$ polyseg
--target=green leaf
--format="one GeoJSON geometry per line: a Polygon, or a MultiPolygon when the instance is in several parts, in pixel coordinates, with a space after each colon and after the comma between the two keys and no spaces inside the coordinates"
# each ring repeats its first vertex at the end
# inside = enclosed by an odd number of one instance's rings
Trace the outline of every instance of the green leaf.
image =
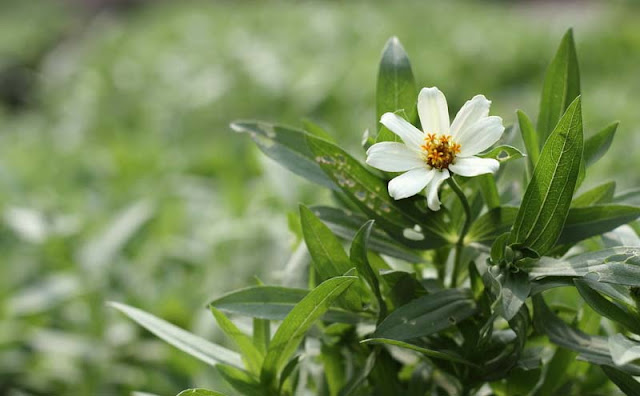
{"type": "Polygon", "coordinates": [[[240,356],[236,353],[223,347],[208,341],[139,309],[121,303],[113,302],[108,302],[110,306],[118,310],[166,342],[208,364],[213,365],[224,363],[239,368],[243,365],[240,356]]]}
{"type": "Polygon", "coordinates": [[[528,166],[529,174],[532,174],[539,159],[541,145],[538,141],[538,135],[533,124],[527,115],[518,109],[517,113],[518,123],[520,131],[525,147],[528,159],[528,166]]]}
{"type": "Polygon", "coordinates": [[[339,391],[344,387],[346,380],[346,366],[345,359],[341,351],[341,346],[322,344],[321,349],[320,359],[322,362],[324,371],[324,375],[329,389],[329,395],[338,395],[339,391]]]}
{"type": "MultiPolygon", "coordinates": [[[[251,317],[269,320],[283,320],[292,310],[296,305],[309,295],[308,290],[273,286],[254,286],[231,292],[209,303],[209,305],[226,313],[243,315],[251,317]]],[[[364,321],[371,320],[371,318],[362,314],[356,314],[334,307],[329,310],[324,317],[325,320],[355,324],[364,321]]]]}
{"type": "Polygon", "coordinates": [[[485,153],[479,154],[478,157],[487,158],[492,158],[497,160],[502,163],[512,160],[522,158],[526,156],[523,153],[515,147],[507,145],[501,145],[496,147],[485,153]]]}
{"type": "MultiPolygon", "coordinates": [[[[408,121],[413,122],[416,118],[416,110],[417,90],[409,59],[405,51],[397,37],[391,37],[387,42],[383,51],[379,66],[376,93],[376,124],[383,114],[387,112],[395,112],[402,109],[408,116],[408,121]]],[[[377,141],[399,141],[398,136],[382,126],[378,135],[377,141]]]]}
{"type": "Polygon", "coordinates": [[[530,280],[537,280],[550,277],[568,277],[572,278],[583,277],[589,274],[591,280],[629,286],[640,286],[640,249],[631,247],[615,247],[608,249],[580,254],[566,259],[556,259],[549,257],[543,257],[538,260],[528,260],[524,262],[521,268],[528,272],[530,280]]]}
{"type": "Polygon", "coordinates": [[[378,323],[387,315],[387,307],[380,290],[379,280],[369,264],[367,256],[367,247],[368,241],[373,225],[373,220],[370,220],[362,226],[356,235],[351,245],[350,254],[351,261],[358,272],[366,281],[376,297],[379,307],[378,323]]]}
{"type": "Polygon", "coordinates": [[[232,339],[241,352],[244,361],[249,371],[257,375],[260,371],[264,357],[264,353],[260,352],[253,343],[252,339],[237,328],[234,323],[230,320],[220,311],[213,307],[209,307],[214,316],[218,324],[225,334],[232,339]]]}
{"type": "Polygon", "coordinates": [[[573,199],[571,203],[572,207],[585,207],[596,204],[608,203],[612,201],[614,195],[616,183],[612,181],[611,182],[607,182],[597,186],[583,193],[579,196],[573,199]]]}
{"type": "Polygon", "coordinates": [[[218,392],[200,388],[195,388],[193,389],[188,389],[181,392],[176,396],[226,396],[225,394],[218,392]]]}
{"type": "Polygon", "coordinates": [[[231,127],[234,131],[242,133],[248,133],[249,135],[263,153],[294,173],[322,186],[335,190],[337,190],[337,186],[330,180],[318,165],[314,156],[307,146],[306,138],[309,134],[304,131],[283,126],[257,121],[236,121],[231,124],[231,127]]]}
{"type": "Polygon", "coordinates": [[[460,363],[475,367],[479,367],[475,364],[467,360],[455,353],[449,351],[443,352],[425,348],[412,344],[398,340],[382,338],[372,338],[361,341],[361,343],[368,344],[382,344],[391,345],[418,352],[428,357],[453,362],[460,363]]]}
{"type": "Polygon", "coordinates": [[[614,123],[606,127],[599,132],[585,140],[584,149],[584,158],[587,166],[590,166],[599,160],[608,150],[612,142],[619,123],[615,121],[614,123]]]}
{"type": "Polygon", "coordinates": [[[286,317],[274,335],[269,346],[262,370],[261,377],[262,384],[273,389],[277,388],[279,372],[297,349],[304,336],[316,320],[320,318],[329,308],[332,303],[358,278],[351,276],[343,276],[328,279],[314,289],[297,304],[286,317]]]}
{"type": "Polygon", "coordinates": [[[635,396],[640,395],[640,383],[633,378],[633,376],[627,374],[621,371],[611,367],[605,366],[601,366],[601,368],[609,379],[618,386],[618,388],[628,396],[635,396]]]}
{"type": "Polygon", "coordinates": [[[384,338],[396,340],[408,340],[436,333],[458,323],[475,313],[476,309],[469,290],[455,289],[447,289],[432,293],[416,299],[398,308],[387,317],[377,328],[373,334],[373,338],[384,338]]]}
{"type": "Polygon", "coordinates": [[[316,157],[321,167],[326,173],[359,208],[368,218],[373,219],[388,234],[393,238],[408,247],[422,249],[432,249],[450,244],[456,240],[455,232],[451,231],[444,219],[444,211],[424,213],[418,211],[413,204],[412,200],[395,201],[388,195],[386,182],[371,173],[361,164],[343,150],[329,142],[308,135],[307,139],[309,147],[316,157]],[[419,232],[406,233],[419,228],[419,232]]]}
{"type": "Polygon", "coordinates": [[[640,343],[630,339],[620,333],[609,336],[608,343],[612,359],[617,366],[622,366],[624,365],[640,359],[640,343]]]}
{"type": "MultiPolygon", "coordinates": [[[[367,221],[366,217],[358,213],[344,209],[322,206],[315,206],[310,208],[318,218],[327,224],[332,231],[337,235],[342,238],[349,241],[353,240],[361,225],[367,221]]],[[[381,231],[373,229],[369,237],[368,246],[371,250],[381,253],[388,256],[398,258],[411,263],[419,263],[424,261],[424,258],[401,246],[381,231]]]]}
{"type": "Polygon", "coordinates": [[[557,348],[551,360],[547,363],[543,369],[543,375],[544,377],[539,387],[537,387],[535,395],[540,396],[552,395],[558,388],[570,379],[570,377],[567,372],[573,362],[575,362],[577,353],[569,349],[557,348]]]}
{"type": "Polygon", "coordinates": [[[484,200],[489,210],[494,209],[500,206],[500,198],[495,179],[493,174],[483,174],[477,176],[476,180],[480,188],[481,193],[484,200]]]}
{"type": "MultiPolygon", "coordinates": [[[[541,295],[532,297],[534,309],[534,325],[538,331],[547,335],[552,342],[560,346],[579,353],[579,357],[594,364],[616,367],[611,357],[608,344],[608,340],[605,337],[588,335],[583,332],[568,325],[550,311],[541,295]]],[[[640,375],[640,366],[633,364],[627,364],[618,368],[628,373],[635,375],[640,375]]]]}
{"type": "MultiPolygon", "coordinates": [[[[640,214],[640,208],[631,206],[619,205],[596,205],[584,207],[573,207],[569,211],[557,244],[574,243],[612,230],[637,218],[640,214]]],[[[496,237],[509,230],[517,215],[518,208],[504,206],[489,211],[478,218],[472,225],[465,239],[465,243],[479,242],[487,244],[492,242],[496,237]]],[[[585,200],[594,198],[585,196],[585,200]]],[[[606,195],[599,199],[606,200],[606,195]]]]}
{"type": "Polygon", "coordinates": [[[305,131],[311,134],[324,139],[328,141],[334,141],[334,137],[327,132],[327,131],[317,124],[312,121],[308,119],[303,119],[302,124],[305,131]]]}
{"type": "Polygon", "coordinates": [[[376,360],[377,352],[373,350],[369,355],[360,371],[356,373],[340,392],[338,396],[349,396],[355,393],[358,389],[370,375],[374,367],[376,360]]]}
{"type": "Polygon", "coordinates": [[[245,371],[228,365],[221,364],[216,367],[223,379],[227,382],[237,391],[242,395],[247,396],[262,396],[266,395],[256,377],[245,371]]]}
{"type": "Polygon", "coordinates": [[[626,327],[636,334],[640,334],[640,316],[635,310],[624,304],[620,303],[614,300],[610,301],[598,292],[606,288],[612,288],[616,286],[604,283],[597,282],[587,279],[575,279],[574,283],[581,296],[593,309],[601,315],[610,319],[626,327]]]}
{"type": "Polygon", "coordinates": [[[623,204],[635,206],[640,206],[640,188],[636,188],[622,192],[619,196],[614,197],[613,202],[623,204]]]}
{"type": "Polygon", "coordinates": [[[556,126],[558,122],[574,100],[580,95],[580,81],[579,70],[572,29],[569,29],[562,39],[560,46],[554,58],[551,62],[546,72],[541,99],[537,128],[539,134],[539,141],[540,147],[546,145],[546,141],[556,126]]]}
{"type": "Polygon", "coordinates": [[[640,216],[640,207],[617,205],[593,205],[595,206],[573,208],[569,211],[566,222],[557,243],[560,244],[571,244],[612,230],[622,225],[630,222],[636,219],[640,216]]]}
{"type": "Polygon", "coordinates": [[[531,289],[527,273],[523,271],[514,272],[506,271],[504,283],[502,289],[502,316],[508,321],[512,319],[518,312],[528,297],[531,289]]]}
{"type": "MultiPolygon", "coordinates": [[[[353,268],[351,261],[345,252],[340,242],[327,226],[320,221],[311,210],[300,204],[300,215],[302,228],[304,239],[312,259],[312,263],[319,277],[319,283],[330,278],[343,275],[353,268]]],[[[363,296],[366,292],[363,285],[357,281],[355,286],[346,291],[341,299],[349,310],[361,311],[363,307],[363,296]]]]}
{"type": "Polygon", "coordinates": [[[270,327],[270,321],[265,319],[253,318],[253,342],[257,349],[263,354],[265,354],[269,344],[271,338],[270,327]]]}
{"type": "Polygon", "coordinates": [[[582,153],[583,142],[581,108],[580,98],[577,98],[569,107],[545,144],[531,180],[524,195],[523,200],[517,215],[510,240],[516,247],[525,247],[533,250],[542,255],[553,247],[561,232],[566,219],[577,180],[582,153]]]}
{"type": "Polygon", "coordinates": [[[301,354],[291,359],[285,366],[282,370],[280,377],[279,388],[281,394],[287,394],[286,392],[292,393],[290,388],[294,386],[292,378],[302,359],[301,354]]]}

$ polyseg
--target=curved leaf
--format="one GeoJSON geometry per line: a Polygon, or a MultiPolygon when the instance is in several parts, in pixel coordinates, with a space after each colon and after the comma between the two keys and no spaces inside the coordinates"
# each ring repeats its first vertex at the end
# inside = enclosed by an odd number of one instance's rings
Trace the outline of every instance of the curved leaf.
{"type": "Polygon", "coordinates": [[[553,247],[561,232],[566,219],[577,180],[582,156],[583,143],[581,107],[580,98],[577,98],[569,107],[544,146],[532,178],[524,195],[522,203],[517,215],[510,240],[517,247],[525,247],[533,250],[542,255],[553,247]]]}
{"type": "Polygon", "coordinates": [[[243,365],[240,355],[219,345],[212,343],[139,309],[121,303],[113,302],[109,302],[108,304],[126,315],[137,323],[168,343],[208,364],[213,365],[221,363],[230,365],[240,369],[243,365]]]}
{"type": "MultiPolygon", "coordinates": [[[[336,276],[341,276],[348,272],[353,266],[342,245],[338,239],[325,224],[320,221],[312,211],[303,205],[300,205],[300,217],[304,239],[312,259],[312,263],[315,270],[319,277],[318,283],[336,276]]],[[[351,310],[360,311],[363,307],[363,298],[366,297],[366,291],[362,282],[356,282],[340,299],[343,304],[351,310]]]]}
{"type": "Polygon", "coordinates": [[[335,190],[339,188],[329,179],[316,162],[312,153],[307,146],[306,137],[308,133],[304,131],[279,125],[258,121],[235,121],[230,126],[234,131],[248,134],[264,154],[276,161],[292,172],[322,186],[335,190]]]}
{"type": "Polygon", "coordinates": [[[587,166],[590,166],[600,159],[608,150],[612,142],[619,123],[615,122],[607,127],[585,140],[584,153],[584,158],[587,166]]]}
{"type": "MultiPolygon", "coordinates": [[[[417,90],[409,59],[403,47],[397,37],[391,37],[387,42],[383,50],[382,56],[380,60],[376,92],[376,125],[384,113],[389,112],[395,112],[402,109],[410,122],[414,122],[417,114],[416,108],[417,90]]],[[[398,136],[381,125],[380,131],[377,137],[376,141],[399,141],[398,136]]]]}
{"type": "Polygon", "coordinates": [[[537,128],[540,135],[539,142],[541,147],[545,145],[547,139],[551,134],[561,117],[569,107],[572,102],[580,95],[580,81],[579,70],[572,29],[569,29],[564,36],[555,56],[551,62],[546,72],[541,99],[537,128]]]}
{"type": "Polygon", "coordinates": [[[589,275],[590,279],[601,282],[630,286],[640,286],[640,248],[624,247],[617,247],[594,252],[590,252],[578,255],[565,259],[554,259],[550,257],[544,257],[538,260],[528,260],[524,262],[521,268],[527,271],[531,280],[536,280],[549,277],[572,278],[583,277],[589,275]]]}
{"type": "Polygon", "coordinates": [[[306,333],[314,323],[318,319],[327,311],[332,303],[358,278],[351,276],[341,276],[332,278],[322,283],[314,289],[297,304],[286,317],[272,338],[264,360],[261,375],[261,384],[277,390],[278,377],[281,370],[296,350],[306,333]]]}
{"type": "Polygon", "coordinates": [[[382,338],[369,338],[360,342],[366,344],[382,344],[391,345],[406,349],[413,350],[431,358],[439,359],[463,364],[471,366],[478,367],[475,363],[471,362],[452,352],[443,352],[425,348],[405,342],[397,340],[382,338]]]}
{"type": "Polygon", "coordinates": [[[377,328],[373,334],[373,338],[384,338],[396,340],[408,340],[436,333],[449,327],[467,318],[477,311],[469,290],[455,289],[445,289],[418,298],[398,308],[388,316],[377,328]]]}
{"type": "MultiPolygon", "coordinates": [[[[254,286],[231,292],[209,303],[209,306],[216,308],[224,312],[242,315],[269,320],[283,320],[290,313],[292,309],[308,295],[309,291],[302,289],[288,288],[276,286],[254,286]]],[[[325,320],[339,322],[349,323],[353,324],[372,319],[369,317],[353,313],[335,307],[329,309],[324,316],[325,320]]]]}
{"type": "MultiPolygon", "coordinates": [[[[338,208],[322,206],[313,206],[311,209],[315,215],[328,225],[331,230],[337,235],[342,238],[349,241],[353,240],[361,225],[367,221],[367,218],[361,214],[347,210],[338,208]]],[[[425,259],[410,250],[400,246],[383,232],[374,228],[369,236],[368,247],[372,250],[388,256],[398,258],[411,263],[420,263],[425,259]]]]}

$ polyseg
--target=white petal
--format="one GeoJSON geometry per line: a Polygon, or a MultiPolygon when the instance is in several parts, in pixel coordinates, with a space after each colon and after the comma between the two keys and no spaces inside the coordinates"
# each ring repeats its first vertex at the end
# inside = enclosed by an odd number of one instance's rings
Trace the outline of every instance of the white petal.
{"type": "Polygon", "coordinates": [[[499,167],[499,162],[492,158],[467,157],[465,158],[457,158],[454,164],[449,165],[449,169],[454,173],[462,176],[471,177],[487,173],[495,173],[499,167]]]}
{"type": "Polygon", "coordinates": [[[388,189],[390,196],[397,200],[407,198],[417,194],[427,186],[434,176],[436,172],[425,168],[420,168],[411,170],[391,180],[388,185],[388,189]]]}
{"type": "Polygon", "coordinates": [[[424,133],[404,119],[396,114],[389,112],[382,115],[380,122],[386,127],[400,137],[409,148],[416,150],[420,150],[420,146],[424,143],[424,133]]]}
{"type": "Polygon", "coordinates": [[[422,130],[426,133],[449,134],[449,118],[447,102],[443,93],[437,87],[432,87],[430,88],[423,88],[419,94],[417,107],[419,116],[422,126],[422,130]]]}
{"type": "Polygon", "coordinates": [[[468,157],[479,153],[488,148],[499,140],[505,128],[502,124],[502,118],[495,116],[489,116],[481,119],[470,126],[464,128],[459,131],[454,141],[460,145],[460,151],[457,156],[464,157],[468,157]]]}
{"type": "Polygon", "coordinates": [[[427,203],[429,208],[433,211],[438,211],[440,208],[440,203],[438,195],[438,190],[440,186],[444,181],[450,177],[450,175],[447,169],[443,169],[442,171],[434,171],[435,175],[429,184],[427,194],[427,203]]]}
{"type": "Polygon", "coordinates": [[[401,172],[421,167],[425,167],[425,163],[421,158],[418,153],[408,148],[405,144],[397,142],[381,142],[375,144],[368,149],[366,163],[371,166],[378,169],[389,172],[401,172]]]}
{"type": "Polygon", "coordinates": [[[459,111],[451,124],[451,136],[455,139],[459,131],[469,127],[479,120],[488,116],[491,102],[483,95],[476,95],[465,103],[459,111]]]}

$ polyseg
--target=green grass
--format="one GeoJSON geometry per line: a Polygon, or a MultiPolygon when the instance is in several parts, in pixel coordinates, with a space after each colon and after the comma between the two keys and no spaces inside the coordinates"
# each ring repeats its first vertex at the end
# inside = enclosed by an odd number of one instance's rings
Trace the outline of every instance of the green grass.
{"type": "Polygon", "coordinates": [[[3,258],[0,276],[0,391],[22,391],[35,394],[124,394],[133,389],[169,395],[189,386],[211,386],[216,380],[212,369],[166,346],[104,306],[105,300],[125,301],[208,337],[221,337],[203,303],[227,290],[249,283],[253,273],[273,282],[287,259],[293,236],[287,231],[287,212],[295,211],[298,201],[319,202],[316,191],[263,158],[245,137],[231,132],[227,124],[238,118],[256,118],[298,125],[303,117],[317,121],[355,152],[364,129],[376,129],[374,97],[378,57],[387,37],[397,34],[410,55],[418,84],[441,87],[454,110],[476,93],[483,93],[493,101],[493,112],[513,124],[517,107],[536,119],[543,71],[565,29],[574,26],[579,55],[587,136],[614,120],[622,121],[612,152],[593,168],[585,187],[612,176],[621,188],[638,186],[640,159],[633,151],[639,142],[640,32],[636,26],[640,10],[628,4],[591,3],[574,8],[500,2],[427,4],[418,2],[383,3],[194,2],[143,7],[122,15],[103,13],[83,22],[76,11],[55,7],[49,10],[6,3],[0,16],[0,69],[9,63],[27,71],[35,87],[25,108],[0,108],[0,207],[4,221],[0,229],[3,258]],[[16,15],[22,15],[30,24],[15,24],[16,15]]]}

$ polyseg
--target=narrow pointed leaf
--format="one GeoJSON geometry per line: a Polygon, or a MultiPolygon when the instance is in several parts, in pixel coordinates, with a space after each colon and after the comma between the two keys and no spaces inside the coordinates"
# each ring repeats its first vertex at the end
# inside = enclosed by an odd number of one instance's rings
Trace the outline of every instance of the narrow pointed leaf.
{"type": "Polygon", "coordinates": [[[580,278],[589,274],[591,280],[629,286],[640,286],[640,248],[628,247],[616,247],[594,252],[583,253],[566,259],[556,259],[549,257],[544,257],[539,260],[532,260],[525,262],[521,268],[528,272],[530,280],[537,280],[545,278],[580,278]]]}
{"type": "MultiPolygon", "coordinates": [[[[327,224],[332,231],[338,236],[348,241],[352,241],[359,229],[361,225],[367,221],[367,217],[359,213],[339,208],[320,206],[311,207],[311,209],[317,217],[327,224]]],[[[424,258],[418,255],[412,251],[401,246],[382,231],[374,228],[369,236],[368,247],[372,250],[385,255],[401,259],[408,262],[415,263],[423,262],[424,258]]]]}
{"type": "Polygon", "coordinates": [[[360,371],[355,374],[351,379],[339,393],[339,396],[349,396],[356,393],[359,387],[364,383],[371,373],[374,367],[376,360],[377,352],[373,350],[369,355],[360,371]]]}
{"type": "Polygon", "coordinates": [[[540,147],[544,146],[547,139],[551,134],[561,117],[569,107],[572,102],[580,95],[580,81],[579,70],[572,29],[570,29],[563,37],[559,48],[554,58],[548,68],[545,77],[541,99],[537,128],[539,134],[539,141],[540,147]]]}
{"type": "Polygon", "coordinates": [[[478,366],[455,353],[447,351],[445,352],[438,351],[421,347],[420,346],[397,340],[382,338],[371,338],[361,341],[361,343],[368,344],[382,344],[391,345],[406,349],[413,350],[431,358],[454,362],[476,367],[478,366]]]}
{"type": "Polygon", "coordinates": [[[582,153],[583,140],[580,98],[577,98],[569,107],[548,140],[543,149],[531,180],[524,195],[513,229],[510,242],[519,247],[525,247],[533,250],[542,255],[552,248],[560,235],[568,212],[578,176],[582,153]]]}
{"type": "Polygon", "coordinates": [[[328,310],[331,305],[357,278],[352,276],[343,276],[330,279],[322,283],[301,300],[291,311],[284,320],[274,335],[267,352],[261,374],[261,383],[273,389],[277,389],[278,379],[281,370],[296,350],[307,332],[315,322],[328,310]]]}
{"type": "Polygon", "coordinates": [[[519,150],[515,147],[507,145],[501,145],[496,147],[495,147],[489,151],[478,155],[479,157],[486,158],[492,158],[497,160],[502,163],[512,160],[523,158],[525,155],[519,150]]]}
{"type": "Polygon", "coordinates": [[[635,189],[627,190],[614,197],[613,202],[616,203],[635,206],[640,206],[640,187],[635,189]]]}
{"type": "Polygon", "coordinates": [[[209,307],[220,327],[228,337],[232,339],[240,351],[246,364],[248,369],[253,373],[257,375],[259,372],[265,355],[257,349],[250,337],[238,329],[237,326],[220,311],[212,307],[209,307]]]}
{"type": "Polygon", "coordinates": [[[636,219],[640,216],[640,207],[620,205],[596,205],[586,207],[572,208],[569,212],[561,234],[557,242],[559,244],[571,244],[612,230],[620,226],[628,223],[636,219]]]}
{"type": "Polygon", "coordinates": [[[584,157],[587,167],[592,165],[600,159],[607,151],[611,145],[612,142],[619,123],[615,122],[594,135],[585,140],[584,151],[584,157]]]}
{"type": "Polygon", "coordinates": [[[614,362],[618,367],[635,361],[637,362],[640,358],[640,343],[630,339],[620,333],[609,336],[608,341],[609,349],[614,362]]]}
{"type": "Polygon", "coordinates": [[[533,124],[527,115],[518,109],[517,114],[519,128],[525,147],[528,159],[528,166],[529,174],[532,174],[538,161],[540,153],[540,148],[541,146],[538,140],[538,135],[533,124]]]}
{"type": "Polygon", "coordinates": [[[416,299],[398,308],[388,316],[377,328],[373,334],[373,338],[385,338],[403,341],[433,334],[445,329],[465,319],[475,313],[476,307],[469,290],[455,289],[445,289],[416,299]]]}
{"type": "Polygon", "coordinates": [[[223,379],[227,382],[237,391],[244,396],[264,396],[265,394],[257,378],[245,371],[231,366],[221,364],[216,367],[223,379]]]}
{"type": "Polygon", "coordinates": [[[617,367],[627,373],[635,375],[640,375],[640,366],[635,364],[628,364],[618,367],[613,361],[611,357],[607,338],[599,336],[588,335],[583,332],[568,325],[551,312],[541,296],[537,295],[532,298],[534,309],[534,325],[538,331],[547,335],[552,342],[560,346],[579,353],[579,358],[595,364],[617,367]]]}
{"type": "Polygon", "coordinates": [[[618,386],[618,388],[628,396],[635,396],[640,395],[640,382],[634,379],[634,377],[621,371],[611,367],[605,366],[601,366],[601,368],[607,377],[618,386]]]}
{"type": "Polygon", "coordinates": [[[502,288],[502,313],[504,318],[509,321],[516,315],[528,297],[531,289],[527,273],[523,271],[520,271],[515,273],[507,271],[505,275],[505,281],[502,288]]]}
{"type": "Polygon", "coordinates": [[[218,392],[200,388],[195,388],[193,389],[188,389],[181,392],[176,396],[226,396],[225,394],[218,392]]]}
{"type": "Polygon", "coordinates": [[[243,366],[242,360],[238,354],[221,346],[208,341],[139,309],[120,303],[110,301],[109,305],[118,310],[166,342],[208,364],[213,365],[221,363],[230,365],[239,368],[243,366]]]}
{"type": "MultiPolygon", "coordinates": [[[[283,320],[297,304],[301,302],[310,292],[303,289],[288,288],[276,286],[254,286],[231,292],[209,303],[209,305],[224,312],[269,320],[283,320]]],[[[362,314],[357,314],[349,312],[339,308],[333,307],[328,310],[325,314],[324,319],[330,321],[349,323],[353,324],[364,321],[373,319],[362,314]]]]}
{"type": "Polygon", "coordinates": [[[616,183],[612,181],[613,182],[607,182],[597,186],[583,193],[579,196],[573,199],[571,203],[572,207],[586,207],[591,205],[607,203],[611,202],[614,196],[615,191],[616,183]]]}
{"type": "Polygon", "coordinates": [[[253,342],[257,349],[264,355],[267,349],[271,338],[270,327],[270,321],[265,319],[253,318],[253,342]]]}
{"type": "Polygon", "coordinates": [[[500,206],[500,198],[495,179],[494,175],[490,174],[484,174],[476,177],[483,198],[489,210],[497,208],[500,206]]]}
{"type": "MultiPolygon", "coordinates": [[[[305,242],[309,250],[314,268],[319,276],[318,282],[337,276],[345,275],[353,266],[342,245],[338,239],[325,224],[320,221],[312,211],[303,205],[300,205],[300,212],[301,224],[305,242]]],[[[349,309],[357,311],[362,310],[363,301],[366,291],[361,283],[357,282],[353,287],[346,291],[341,299],[349,309]]]]}
{"type": "Polygon", "coordinates": [[[332,189],[337,189],[336,185],[330,180],[318,165],[314,156],[307,146],[306,137],[308,133],[304,131],[279,125],[270,124],[265,122],[255,121],[236,121],[231,124],[231,128],[237,132],[250,134],[249,135],[263,153],[283,166],[292,172],[322,186],[332,189]]]}
{"type": "Polygon", "coordinates": [[[640,335],[640,315],[633,309],[626,305],[613,300],[609,300],[598,292],[603,288],[600,286],[609,287],[613,287],[613,285],[597,282],[587,279],[575,279],[574,283],[581,296],[597,313],[614,321],[626,327],[631,331],[640,335]]]}
{"type": "Polygon", "coordinates": [[[371,219],[369,222],[365,223],[356,235],[351,245],[350,254],[351,261],[360,275],[364,278],[373,292],[378,302],[379,310],[379,322],[387,315],[387,307],[381,293],[380,286],[378,278],[370,266],[367,256],[367,244],[374,223],[371,219]]]}
{"type": "MultiPolygon", "coordinates": [[[[392,37],[387,42],[383,51],[379,66],[376,93],[376,125],[379,125],[379,121],[382,115],[387,112],[395,112],[402,109],[410,122],[414,121],[417,113],[416,109],[417,89],[409,59],[403,47],[397,37],[392,37]]],[[[400,141],[397,136],[382,125],[376,141],[400,141]]]]}

